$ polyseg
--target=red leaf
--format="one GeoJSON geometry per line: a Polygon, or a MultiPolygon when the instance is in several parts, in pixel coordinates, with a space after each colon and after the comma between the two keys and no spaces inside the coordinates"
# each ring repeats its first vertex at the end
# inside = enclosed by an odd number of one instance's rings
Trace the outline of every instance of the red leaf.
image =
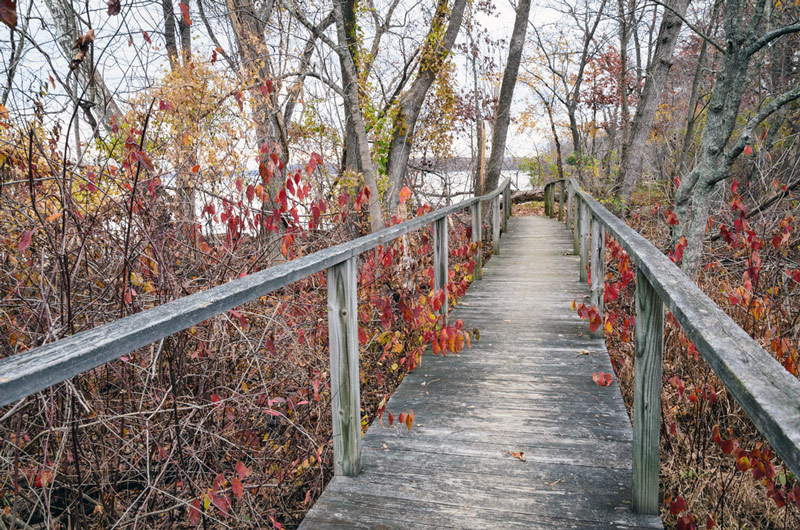
{"type": "Polygon", "coordinates": [[[399,195],[399,199],[401,204],[405,203],[406,200],[411,197],[411,190],[406,186],[405,186],[400,190],[399,195]]]}
{"type": "Polygon", "coordinates": [[[152,42],[147,31],[142,31],[143,37],[145,41],[149,44],[152,44],[152,42]]]}
{"type": "Polygon", "coordinates": [[[132,160],[136,161],[145,166],[146,169],[150,171],[154,171],[154,167],[152,162],[149,156],[143,151],[139,150],[131,151],[131,156],[132,160]]]}
{"type": "Polygon", "coordinates": [[[389,427],[391,427],[394,421],[394,415],[391,413],[388,414],[389,427]]]}
{"type": "Polygon", "coordinates": [[[671,502],[669,506],[670,512],[672,515],[676,515],[681,512],[685,511],[687,509],[687,505],[684,499],[680,496],[678,496],[675,501],[671,502]]]}
{"type": "Polygon", "coordinates": [[[255,196],[255,189],[253,185],[251,183],[246,189],[246,195],[248,202],[252,202],[255,196]]]}
{"type": "Polygon", "coordinates": [[[200,500],[197,498],[190,503],[189,516],[189,520],[192,525],[195,525],[199,523],[201,515],[201,505],[200,500]]]}
{"type": "Polygon", "coordinates": [[[244,491],[242,482],[236,477],[231,478],[231,485],[234,496],[237,500],[242,498],[244,491]]]}
{"type": "Polygon", "coordinates": [[[250,470],[243,462],[239,461],[237,461],[235,465],[235,470],[237,474],[240,479],[244,479],[248,474],[250,470]]]}
{"type": "Polygon", "coordinates": [[[32,237],[33,230],[28,230],[23,233],[18,245],[18,250],[23,253],[30,245],[32,237]]]}
{"type": "Polygon", "coordinates": [[[229,509],[231,504],[229,499],[225,496],[221,496],[214,493],[210,493],[211,499],[213,503],[219,510],[221,515],[225,518],[227,518],[229,514],[229,509]]]}
{"type": "Polygon", "coordinates": [[[592,374],[592,378],[595,383],[599,386],[610,386],[613,380],[612,376],[603,372],[596,372],[592,374]]]}
{"type": "Polygon", "coordinates": [[[749,144],[745,146],[744,150],[744,154],[749,156],[750,155],[751,155],[753,151],[752,147],[749,144]]]}
{"type": "Polygon", "coordinates": [[[200,167],[199,165],[196,165],[192,167],[191,172],[193,173],[197,173],[199,171],[200,167]]]}
{"type": "Polygon", "coordinates": [[[190,18],[188,5],[183,3],[178,3],[179,7],[181,11],[184,22],[187,25],[192,25],[192,22],[190,18]]]}

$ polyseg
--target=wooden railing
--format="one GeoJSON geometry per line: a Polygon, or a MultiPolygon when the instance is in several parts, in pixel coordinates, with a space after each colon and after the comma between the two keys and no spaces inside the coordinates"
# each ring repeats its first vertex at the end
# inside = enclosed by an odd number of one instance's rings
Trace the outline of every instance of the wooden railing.
{"type": "MultiPolygon", "coordinates": [[[[493,251],[498,253],[501,225],[505,228],[510,209],[510,181],[506,178],[497,189],[483,196],[469,199],[362,237],[264,270],[211,289],[191,295],[37,348],[0,360],[0,406],[5,406],[182,330],[318,272],[327,269],[328,312],[335,475],[355,476],[359,473],[361,432],[357,306],[357,259],[360,254],[431,223],[434,227],[434,289],[446,291],[448,265],[447,217],[469,207],[472,215],[472,242],[480,242],[482,237],[481,204],[492,200],[493,251]]],[[[474,278],[482,277],[482,252],[479,244],[474,278]]],[[[447,299],[441,307],[446,319],[447,299]]]]}
{"type": "MultiPolygon", "coordinates": [[[[576,180],[570,178],[548,183],[545,188],[545,214],[566,221],[567,227],[574,227],[574,251],[580,258],[580,278],[587,280],[587,263],[591,262],[591,302],[602,314],[605,272],[604,257],[605,233],[610,233],[626,251],[637,267],[636,290],[633,469],[633,512],[658,515],[659,507],[659,463],[661,411],[663,329],[663,305],[668,309],[725,386],[794,475],[800,477],[800,381],[788,372],[726,314],[689,278],[657,248],[582,190],[576,180]],[[559,196],[557,213],[555,209],[556,192],[559,196]]],[[[602,337],[602,326],[598,333],[602,337]]]]}

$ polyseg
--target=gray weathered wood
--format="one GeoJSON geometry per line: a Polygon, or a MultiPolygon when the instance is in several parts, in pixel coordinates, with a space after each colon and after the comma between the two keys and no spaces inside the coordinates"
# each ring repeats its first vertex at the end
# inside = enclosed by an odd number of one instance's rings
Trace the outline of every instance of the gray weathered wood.
{"type": "Polygon", "coordinates": [[[496,255],[500,254],[500,236],[501,232],[500,215],[500,198],[496,197],[492,202],[492,233],[493,253],[496,255]]]}
{"type": "Polygon", "coordinates": [[[357,258],[354,257],[342,263],[330,267],[327,272],[329,341],[331,372],[331,391],[334,458],[334,475],[354,477],[359,474],[361,467],[361,430],[359,362],[357,308],[357,258]]]}
{"type": "Polygon", "coordinates": [[[561,181],[559,184],[559,196],[558,217],[558,221],[561,222],[564,220],[564,212],[566,193],[566,189],[565,182],[561,181]]]}
{"type": "Polygon", "coordinates": [[[505,206],[507,218],[510,218],[512,215],[512,198],[510,182],[505,189],[504,196],[505,202],[505,206]]]}
{"type": "Polygon", "coordinates": [[[478,280],[482,279],[483,252],[482,251],[482,227],[481,206],[481,202],[477,202],[471,206],[472,241],[476,246],[475,267],[473,275],[473,280],[478,280]]]}
{"type": "Polygon", "coordinates": [[[587,207],[584,201],[581,201],[580,222],[580,265],[579,263],[580,271],[580,276],[581,281],[588,281],[588,271],[587,267],[589,262],[589,246],[590,230],[591,216],[587,207]]]}
{"type": "Polygon", "coordinates": [[[440,309],[440,313],[446,322],[448,312],[449,296],[447,291],[448,273],[448,229],[447,218],[443,218],[434,222],[434,288],[436,291],[443,290],[445,295],[445,300],[440,309]]]}
{"type": "MultiPolygon", "coordinates": [[[[593,221],[591,230],[592,234],[591,271],[591,304],[597,308],[602,320],[604,316],[605,267],[605,230],[600,222],[593,221]]],[[[604,336],[604,325],[599,328],[592,333],[594,337],[601,338],[604,336]]]]}
{"type": "Polygon", "coordinates": [[[508,177],[498,188],[483,196],[469,199],[351,241],[264,270],[193,295],[188,296],[46,345],[0,360],[0,407],[8,404],[127,354],[137,349],[264,295],[386,243],[481,201],[492,200],[502,193],[509,181],[508,177]]]}
{"type": "Polygon", "coordinates": [[[634,368],[635,372],[634,401],[633,492],[632,508],[635,513],[655,515],[659,513],[659,481],[662,369],[663,329],[663,303],[645,275],[637,270],[636,287],[635,356],[634,368]]]}
{"type": "Polygon", "coordinates": [[[576,194],[575,199],[575,207],[573,229],[573,254],[579,257],[580,253],[580,235],[581,203],[580,196],[576,194]]]}
{"type": "Polygon", "coordinates": [[[302,530],[316,529],[497,528],[519,530],[661,528],[659,517],[635,515],[630,509],[632,474],[632,430],[618,386],[600,387],[592,381],[592,372],[613,370],[602,340],[590,337],[583,322],[570,309],[571,300],[589,295],[589,286],[578,281],[574,271],[578,258],[569,254],[571,242],[562,225],[542,217],[512,217],[503,240],[503,252],[485,265],[483,281],[473,284],[450,315],[480,329],[481,339],[456,356],[435,356],[426,350],[423,366],[408,374],[386,405],[387,414],[414,411],[415,417],[411,430],[396,423],[390,428],[385,413],[382,424],[375,420],[363,438],[363,471],[356,479],[334,477],[301,525],[302,530]],[[526,463],[508,453],[525,451],[526,463]]]}
{"type": "Polygon", "coordinates": [[[566,224],[568,229],[572,228],[572,223],[574,215],[573,213],[574,201],[574,190],[571,185],[568,184],[567,188],[568,188],[567,212],[566,217],[566,224]]]}

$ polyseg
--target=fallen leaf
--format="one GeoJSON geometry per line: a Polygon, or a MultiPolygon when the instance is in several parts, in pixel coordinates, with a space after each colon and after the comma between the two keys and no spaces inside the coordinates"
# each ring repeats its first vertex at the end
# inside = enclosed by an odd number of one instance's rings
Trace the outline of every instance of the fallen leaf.
{"type": "Polygon", "coordinates": [[[526,457],[524,451],[517,452],[509,451],[507,454],[524,462],[526,461],[526,457]]]}
{"type": "Polygon", "coordinates": [[[592,374],[592,378],[595,383],[600,386],[610,386],[613,380],[612,376],[603,372],[596,372],[592,374]]]}

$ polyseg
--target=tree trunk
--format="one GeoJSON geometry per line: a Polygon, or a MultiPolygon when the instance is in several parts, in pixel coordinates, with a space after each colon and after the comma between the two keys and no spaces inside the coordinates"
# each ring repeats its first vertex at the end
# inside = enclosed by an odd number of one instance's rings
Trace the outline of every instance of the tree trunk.
{"type": "Polygon", "coordinates": [[[671,9],[665,9],[655,49],[639,104],[638,104],[631,128],[622,150],[622,162],[620,168],[620,178],[623,184],[622,193],[625,204],[629,201],[637,180],[641,178],[646,145],[668,74],[673,64],[673,53],[682,24],[682,19],[691,0],[673,0],[671,9]]]}
{"type": "Polygon", "coordinates": [[[510,112],[514,89],[517,81],[517,77],[525,40],[528,23],[531,0],[520,0],[517,5],[516,17],[509,48],[509,53],[498,100],[495,123],[493,131],[491,152],[488,164],[486,180],[486,190],[492,190],[498,186],[504,158],[507,133],[510,120],[510,112]]]}
{"type": "Polygon", "coordinates": [[[343,85],[345,113],[352,122],[353,126],[353,142],[365,182],[370,192],[368,208],[370,212],[370,225],[373,232],[381,229],[385,226],[380,204],[379,192],[377,186],[377,172],[372,161],[366,130],[363,121],[361,110],[357,70],[353,57],[348,44],[348,34],[344,12],[347,8],[348,0],[334,0],[333,8],[334,16],[336,21],[337,35],[339,45],[336,49],[342,68],[343,79],[351,79],[343,85]]]}
{"type": "Polygon", "coordinates": [[[419,114],[429,89],[441,71],[459,32],[467,0],[455,0],[450,12],[449,23],[440,42],[436,35],[440,33],[448,11],[447,0],[438,0],[431,27],[422,51],[418,75],[408,91],[400,97],[397,103],[398,109],[393,122],[393,134],[389,149],[387,168],[389,183],[386,200],[389,211],[394,213],[399,203],[399,196],[413,143],[414,131],[419,114]]]}

